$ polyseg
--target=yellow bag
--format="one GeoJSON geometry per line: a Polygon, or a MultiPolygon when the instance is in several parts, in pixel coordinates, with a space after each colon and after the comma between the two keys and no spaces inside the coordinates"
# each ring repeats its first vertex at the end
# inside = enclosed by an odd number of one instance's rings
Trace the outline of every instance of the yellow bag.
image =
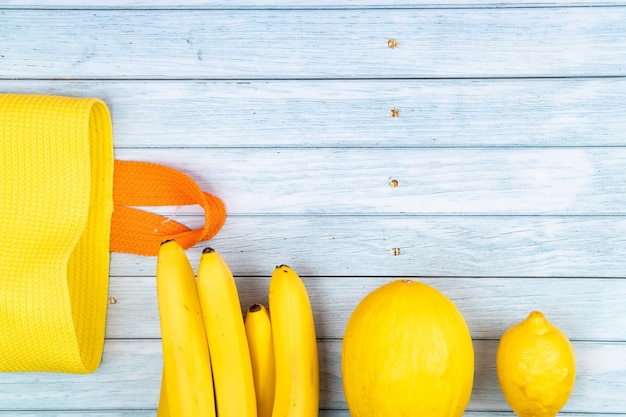
{"type": "Polygon", "coordinates": [[[193,181],[180,172],[153,164],[120,162],[120,172],[132,172],[139,177],[119,188],[124,200],[118,210],[114,203],[114,181],[122,181],[115,176],[111,118],[105,103],[96,98],[76,98],[36,95],[0,94],[0,372],[35,371],[86,373],[95,371],[100,363],[103,349],[107,307],[110,250],[132,252],[144,255],[156,254],[159,243],[172,237],[185,241],[185,248],[213,236],[224,223],[225,211],[221,200],[199,190],[193,181]],[[141,205],[150,205],[152,193],[162,198],[151,205],[168,205],[167,196],[179,191],[181,195],[171,205],[201,204],[206,212],[205,228],[194,230],[162,217],[131,208],[136,193],[141,205]],[[142,249],[133,250],[137,238],[148,238],[136,245],[142,249]],[[111,248],[111,234],[119,235],[111,248]],[[155,222],[142,227],[138,222],[155,222]],[[154,189],[164,183],[167,189],[154,189]],[[137,193],[131,192],[133,186],[138,188],[137,193]],[[158,231],[160,224],[168,227],[158,231]]]}
{"type": "Polygon", "coordinates": [[[82,100],[44,96],[0,95],[0,186],[2,190],[0,205],[0,371],[59,370],[76,373],[91,372],[97,367],[102,349],[107,303],[110,219],[112,214],[113,158],[112,129],[108,111],[104,103],[95,99],[82,100]]]}

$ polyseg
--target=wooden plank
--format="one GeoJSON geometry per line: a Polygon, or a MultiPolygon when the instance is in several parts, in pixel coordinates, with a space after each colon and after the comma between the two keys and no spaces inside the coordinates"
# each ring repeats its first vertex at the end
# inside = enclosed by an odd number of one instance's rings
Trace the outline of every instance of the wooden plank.
{"type": "Polygon", "coordinates": [[[411,0],[400,2],[396,0],[345,0],[341,2],[330,0],[317,0],[313,1],[297,0],[234,0],[230,1],[218,0],[186,0],[182,1],[164,0],[96,0],[87,2],[83,0],[4,0],[1,8],[82,8],[86,9],[111,8],[150,9],[160,8],[173,9],[199,8],[226,9],[234,8],[241,9],[275,8],[286,9],[335,9],[358,8],[438,8],[459,6],[483,8],[488,7],[509,7],[530,6],[534,7],[543,5],[552,6],[558,5],[567,6],[607,6],[622,5],[624,1],[614,0],[503,0],[499,1],[471,0],[445,0],[441,1],[423,0],[411,0]]]}
{"type": "MultiPolygon", "coordinates": [[[[49,409],[51,403],[58,410],[82,410],[115,409],[138,410],[155,409],[158,399],[161,369],[160,340],[136,341],[108,340],[105,346],[105,355],[100,369],[94,375],[81,375],[25,373],[0,374],[0,410],[24,410],[49,409]]],[[[577,357],[577,380],[572,396],[564,411],[571,412],[618,413],[626,409],[626,399],[623,395],[623,382],[626,377],[626,343],[607,343],[575,342],[574,347],[577,357]]],[[[475,341],[476,359],[476,369],[474,389],[468,411],[509,411],[500,391],[495,371],[495,341],[475,341]]],[[[320,405],[322,409],[345,409],[340,371],[341,341],[323,341],[319,343],[320,361],[320,405]]]]}
{"type": "Polygon", "coordinates": [[[154,409],[158,403],[162,367],[161,340],[132,340],[118,341],[110,340],[105,343],[105,350],[101,365],[95,373],[83,375],[45,373],[0,373],[0,410],[54,410],[143,409],[154,409]]]}
{"type": "MultiPolygon", "coordinates": [[[[288,264],[305,276],[485,276],[510,277],[622,277],[626,261],[622,249],[626,243],[626,218],[621,216],[344,216],[319,216],[229,216],[222,230],[208,243],[222,253],[236,275],[266,276],[269,268],[283,263],[288,264]],[[400,251],[394,256],[394,248],[400,251]]],[[[154,276],[154,258],[115,253],[112,256],[111,271],[112,276],[154,276]]],[[[180,220],[193,228],[202,227],[203,217],[190,217],[188,221],[180,220]]],[[[189,250],[190,258],[196,262],[203,244],[189,250]]]]}
{"type": "Polygon", "coordinates": [[[0,90],[5,92],[99,97],[105,100],[112,114],[116,148],[137,147],[304,147],[395,147],[626,146],[624,107],[626,103],[626,78],[576,78],[568,79],[396,80],[320,80],[231,82],[225,81],[80,81],[46,80],[32,81],[0,80],[0,90]],[[391,109],[398,109],[398,117],[391,117],[391,109]]]}
{"type": "Polygon", "coordinates": [[[451,149],[286,149],[279,148],[241,149],[188,148],[178,149],[138,149],[117,149],[116,158],[126,160],[150,161],[168,165],[184,171],[194,178],[204,190],[211,191],[223,199],[230,214],[353,214],[362,215],[385,214],[520,214],[524,215],[595,214],[603,215],[626,214],[626,173],[622,168],[626,163],[626,148],[580,148],[552,149],[548,148],[490,149],[475,148],[451,149]]]}
{"type": "MultiPolygon", "coordinates": [[[[535,278],[467,278],[411,277],[436,288],[452,300],[464,316],[474,339],[499,339],[508,327],[524,318],[533,310],[540,310],[572,340],[606,340],[626,342],[626,329],[623,325],[623,319],[626,315],[626,279],[571,278],[563,279],[535,278]]],[[[389,277],[302,277],[309,292],[315,317],[316,333],[319,338],[341,339],[348,319],[360,300],[377,287],[397,278],[389,277]]],[[[116,299],[116,303],[109,305],[106,334],[108,338],[159,338],[160,334],[154,277],[113,277],[110,286],[110,295],[116,299]]],[[[273,266],[267,265],[266,277],[236,277],[243,314],[253,303],[261,303],[267,306],[267,290],[273,266]]]]}
{"type": "Polygon", "coordinates": [[[543,8],[516,8],[375,9],[313,10],[79,10],[4,10],[0,16],[0,25],[4,34],[2,78],[53,79],[61,78],[150,79],[176,78],[229,79],[378,78],[535,77],[573,76],[624,76],[626,41],[626,7],[595,8],[592,14],[587,7],[543,8]],[[397,48],[387,46],[390,39],[397,40],[397,48]]]}

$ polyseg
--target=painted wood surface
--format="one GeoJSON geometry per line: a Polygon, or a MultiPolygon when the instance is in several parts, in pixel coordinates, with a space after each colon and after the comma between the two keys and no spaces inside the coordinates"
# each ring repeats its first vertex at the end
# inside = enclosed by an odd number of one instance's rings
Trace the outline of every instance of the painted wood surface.
{"type": "MultiPolygon", "coordinates": [[[[416,276],[592,277],[622,277],[625,263],[622,249],[626,243],[626,221],[612,216],[397,216],[316,215],[273,216],[230,216],[220,233],[209,243],[222,251],[237,275],[266,276],[268,267],[286,263],[305,275],[338,276],[369,276],[373,275],[416,276]],[[399,249],[399,255],[394,256],[394,248],[399,249]]],[[[112,274],[144,275],[154,273],[154,260],[115,253],[111,267],[112,274]]],[[[201,217],[195,217],[195,222],[179,219],[191,227],[201,227],[201,217]]],[[[200,247],[189,251],[192,259],[199,258],[200,247]]]]}
{"type": "Polygon", "coordinates": [[[331,78],[350,79],[506,77],[623,76],[626,66],[626,7],[599,7],[523,8],[453,9],[264,10],[65,10],[5,10],[0,14],[5,40],[3,48],[3,77],[23,78],[28,67],[28,78],[150,79],[175,78],[230,79],[280,79],[331,78]],[[398,47],[389,47],[391,38],[397,42],[398,47]]]}
{"type": "MultiPolygon", "coordinates": [[[[505,329],[538,308],[571,337],[579,361],[576,386],[562,416],[626,416],[626,257],[626,174],[626,3],[614,1],[388,1],[211,0],[155,1],[6,0],[0,4],[0,92],[39,93],[103,98],[113,114],[116,158],[159,162],[181,169],[226,203],[229,215],[222,231],[213,239],[187,251],[194,266],[205,244],[219,249],[237,277],[243,309],[255,302],[266,302],[268,279],[275,265],[287,263],[302,275],[313,302],[321,361],[321,417],[348,417],[341,386],[340,355],[342,333],[350,313],[362,297],[382,283],[405,276],[428,282],[453,300],[468,320],[477,354],[475,387],[465,417],[514,416],[502,398],[495,374],[495,347],[505,329]]],[[[94,375],[0,374],[0,416],[146,417],[155,415],[162,365],[154,278],[155,258],[114,253],[111,258],[110,303],[103,363],[94,375]]],[[[198,228],[203,220],[197,207],[167,207],[153,210],[198,228]]]]}
{"type": "Polygon", "coordinates": [[[116,148],[149,148],[148,155],[156,147],[230,148],[235,147],[322,148],[539,147],[618,147],[626,145],[622,103],[626,102],[626,78],[572,78],[436,80],[328,80],[212,81],[182,80],[141,81],[5,80],[0,79],[0,90],[7,92],[35,93],[45,91],[51,94],[100,97],[106,101],[113,117],[116,148]],[[393,109],[397,110],[397,117],[391,117],[393,109]]]}
{"type": "Polygon", "coordinates": [[[166,164],[190,172],[203,189],[211,190],[226,201],[231,214],[358,214],[362,215],[385,214],[465,214],[574,215],[579,214],[626,215],[626,148],[579,148],[483,149],[479,148],[429,149],[337,149],[279,149],[273,148],[237,149],[178,149],[175,154],[169,149],[124,149],[117,152],[117,158],[125,160],[144,160],[166,164]]]}
{"type": "MultiPolygon", "coordinates": [[[[476,339],[498,340],[507,327],[524,317],[532,310],[541,309],[548,318],[559,326],[573,341],[612,341],[618,343],[626,343],[626,328],[623,324],[623,319],[626,315],[626,283],[622,279],[568,278],[559,279],[535,278],[468,277],[463,278],[424,277],[409,277],[426,283],[440,290],[454,302],[466,318],[472,335],[476,339]]],[[[360,277],[348,276],[334,277],[310,276],[303,278],[313,304],[317,336],[321,339],[341,340],[350,313],[361,298],[378,286],[399,278],[395,277],[360,277]]],[[[117,301],[110,306],[107,327],[107,337],[114,339],[156,339],[160,338],[157,304],[153,294],[155,287],[154,277],[123,276],[111,278],[110,294],[117,301]]],[[[237,282],[243,312],[254,303],[261,303],[267,306],[267,292],[272,265],[265,276],[237,276],[237,282]]]]}
{"type": "Polygon", "coordinates": [[[190,8],[229,9],[235,8],[244,9],[274,8],[283,9],[334,9],[357,8],[394,8],[398,9],[411,8],[444,8],[452,6],[457,7],[471,7],[482,8],[487,7],[552,6],[556,5],[567,6],[608,6],[623,5],[623,1],[613,0],[472,0],[408,0],[400,2],[392,0],[345,0],[341,1],[325,0],[306,1],[302,0],[180,0],[92,0],[88,4],[83,0],[4,0],[2,6],[13,8],[54,8],[68,8],[91,9],[97,8],[152,9],[186,9],[190,8]]]}
{"type": "MultiPolygon", "coordinates": [[[[108,340],[100,369],[92,376],[29,373],[13,375],[10,384],[0,384],[0,404],[9,400],[16,409],[28,410],[37,409],[48,409],[52,403],[58,408],[78,411],[99,404],[112,408],[150,409],[158,402],[162,358],[160,341],[156,340],[126,340],[108,340]],[[43,383],[55,389],[33,391],[30,387],[43,383]]],[[[615,382],[626,378],[626,343],[577,342],[573,341],[573,346],[577,356],[577,370],[576,387],[564,411],[577,412],[588,412],[590,403],[594,404],[594,413],[618,413],[626,408],[626,399],[623,395],[623,386],[615,382]]],[[[476,367],[473,391],[468,410],[484,412],[508,410],[499,388],[495,368],[495,352],[497,340],[474,340],[476,367]]],[[[338,410],[346,408],[341,385],[340,366],[341,340],[321,340],[318,344],[321,365],[320,374],[320,405],[322,409],[338,410]]]]}

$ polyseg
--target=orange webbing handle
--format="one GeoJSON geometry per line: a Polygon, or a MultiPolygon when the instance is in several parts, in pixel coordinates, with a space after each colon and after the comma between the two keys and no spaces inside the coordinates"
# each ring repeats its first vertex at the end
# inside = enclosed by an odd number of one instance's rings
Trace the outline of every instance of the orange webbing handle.
{"type": "Polygon", "coordinates": [[[112,217],[110,251],[152,256],[157,255],[161,242],[174,238],[185,250],[201,241],[210,239],[217,233],[225,222],[226,212],[223,202],[218,198],[201,190],[194,180],[181,172],[172,168],[154,163],[116,160],[114,164],[113,198],[114,208],[112,217]],[[199,204],[205,210],[205,223],[203,228],[193,230],[182,224],[159,215],[138,209],[129,206],[179,206],[199,204]]]}

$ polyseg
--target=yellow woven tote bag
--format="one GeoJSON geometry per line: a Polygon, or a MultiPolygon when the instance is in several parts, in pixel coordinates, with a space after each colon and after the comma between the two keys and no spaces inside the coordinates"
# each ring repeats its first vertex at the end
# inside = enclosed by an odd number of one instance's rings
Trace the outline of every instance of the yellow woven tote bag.
{"type": "Polygon", "coordinates": [[[40,95],[0,94],[0,372],[40,371],[44,372],[90,373],[97,369],[102,357],[107,313],[110,251],[127,252],[142,255],[156,255],[160,242],[174,238],[186,248],[211,237],[220,229],[225,219],[225,209],[221,200],[201,190],[191,178],[171,168],[152,163],[114,160],[111,117],[105,102],[95,98],[76,98],[40,95]],[[202,229],[192,230],[172,220],[134,208],[138,206],[200,204],[204,209],[206,222],[202,229]]]}
{"type": "Polygon", "coordinates": [[[112,214],[113,158],[112,129],[107,107],[100,100],[26,95],[0,95],[0,185],[2,192],[0,203],[0,371],[59,371],[75,373],[93,372],[98,366],[104,338],[108,284],[110,219],[112,214]]]}

